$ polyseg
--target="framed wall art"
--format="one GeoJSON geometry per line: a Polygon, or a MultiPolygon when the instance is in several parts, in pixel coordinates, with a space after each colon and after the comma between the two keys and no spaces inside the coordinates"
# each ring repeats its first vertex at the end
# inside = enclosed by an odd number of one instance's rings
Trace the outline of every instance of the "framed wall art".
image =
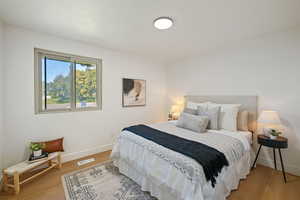
{"type": "Polygon", "coordinates": [[[122,103],[123,107],[143,106],[147,105],[146,104],[146,80],[136,79],[123,78],[122,83],[123,81],[122,94],[122,103]]]}

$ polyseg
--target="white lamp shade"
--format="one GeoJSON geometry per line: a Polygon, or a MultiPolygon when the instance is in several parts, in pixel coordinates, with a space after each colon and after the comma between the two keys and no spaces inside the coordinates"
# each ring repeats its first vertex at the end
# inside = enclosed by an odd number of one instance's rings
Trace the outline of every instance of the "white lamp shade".
{"type": "Polygon", "coordinates": [[[281,123],[278,113],[275,111],[269,111],[265,110],[267,111],[262,111],[258,119],[259,124],[260,123],[274,125],[280,125],[281,123]]]}
{"type": "Polygon", "coordinates": [[[171,113],[176,113],[180,112],[180,106],[178,105],[173,105],[171,108],[171,113]]]}

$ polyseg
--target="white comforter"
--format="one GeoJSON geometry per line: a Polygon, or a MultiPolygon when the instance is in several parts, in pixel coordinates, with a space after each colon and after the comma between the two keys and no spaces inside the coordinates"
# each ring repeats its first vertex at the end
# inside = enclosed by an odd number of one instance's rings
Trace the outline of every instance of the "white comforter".
{"type": "Polygon", "coordinates": [[[135,181],[141,186],[143,190],[148,191],[154,196],[162,200],[222,200],[229,195],[231,190],[237,188],[240,179],[245,177],[249,172],[251,159],[250,158],[250,146],[249,142],[245,136],[236,132],[220,131],[214,131],[210,130],[206,133],[202,134],[197,133],[184,129],[176,127],[173,122],[155,124],[150,126],[156,129],[191,140],[197,141],[210,146],[224,153],[229,162],[229,166],[224,168],[218,177],[216,186],[213,188],[210,182],[207,182],[201,165],[194,160],[184,155],[168,149],[153,142],[129,132],[120,135],[112,153],[112,158],[116,166],[119,167],[121,173],[126,175],[135,181]]]}

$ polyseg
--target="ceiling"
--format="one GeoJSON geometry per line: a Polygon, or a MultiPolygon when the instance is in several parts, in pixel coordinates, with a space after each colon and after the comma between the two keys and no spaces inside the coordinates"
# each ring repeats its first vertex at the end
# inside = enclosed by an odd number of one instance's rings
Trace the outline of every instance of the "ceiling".
{"type": "Polygon", "coordinates": [[[0,18],[7,23],[21,26],[26,28],[59,36],[96,44],[103,47],[129,52],[167,63],[193,55],[202,54],[219,47],[246,39],[253,38],[263,34],[283,30],[300,25],[300,0],[294,0],[47,0],[0,0],[0,18]],[[153,20],[160,16],[171,16],[174,20],[174,26],[168,30],[156,30],[153,26],[153,20]]]}

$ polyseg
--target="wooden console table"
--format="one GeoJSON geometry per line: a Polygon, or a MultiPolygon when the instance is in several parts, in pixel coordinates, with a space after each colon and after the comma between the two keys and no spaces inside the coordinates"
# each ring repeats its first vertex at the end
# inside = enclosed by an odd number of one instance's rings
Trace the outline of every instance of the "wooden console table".
{"type": "Polygon", "coordinates": [[[60,169],[61,167],[61,156],[60,152],[57,152],[49,154],[48,159],[32,163],[29,163],[26,161],[20,163],[3,170],[3,190],[6,191],[8,187],[14,188],[15,194],[18,194],[20,190],[20,185],[21,185],[31,180],[55,167],[60,169]],[[20,180],[20,175],[38,168],[38,167],[39,167],[47,163],[48,163],[48,167],[37,173],[36,173],[29,177],[23,180],[20,180]],[[9,181],[10,177],[13,177],[13,181],[9,181]]]}

